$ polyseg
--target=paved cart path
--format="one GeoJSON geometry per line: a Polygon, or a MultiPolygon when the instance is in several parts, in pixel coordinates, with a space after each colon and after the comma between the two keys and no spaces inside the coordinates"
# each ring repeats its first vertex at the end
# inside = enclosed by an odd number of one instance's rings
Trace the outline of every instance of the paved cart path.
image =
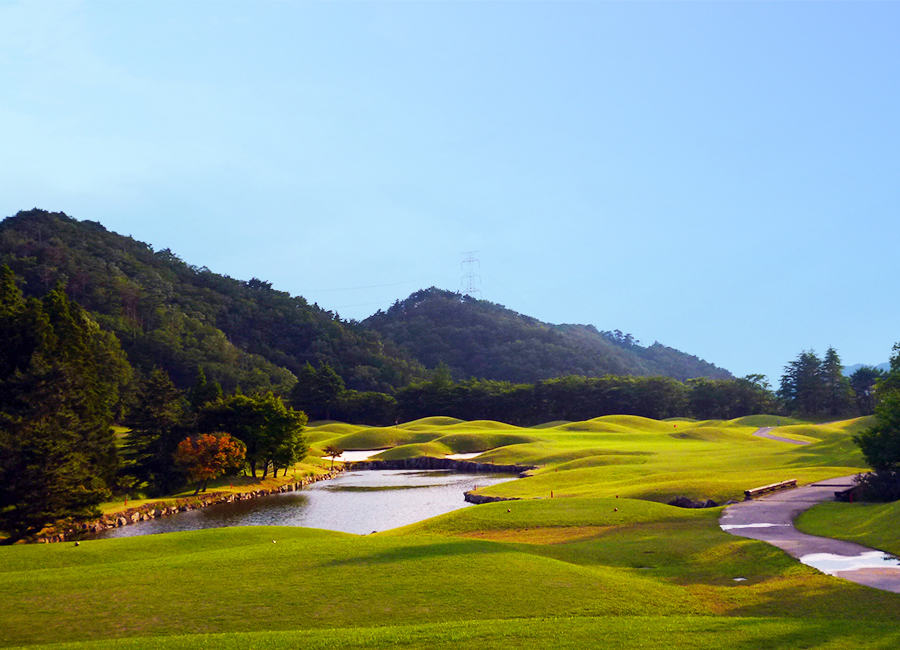
{"type": "Polygon", "coordinates": [[[798,445],[805,445],[812,444],[809,442],[796,440],[774,435],[770,433],[775,427],[763,427],[755,431],[753,435],[777,441],[798,445]]]}
{"type": "Polygon", "coordinates": [[[720,521],[722,528],[731,534],[763,541],[782,549],[792,556],[831,575],[879,589],[900,593],[900,561],[879,551],[849,542],[803,534],[793,526],[794,519],[802,512],[819,503],[833,499],[835,492],[852,487],[854,476],[846,476],[788,490],[730,506],[723,511],[720,521]]]}

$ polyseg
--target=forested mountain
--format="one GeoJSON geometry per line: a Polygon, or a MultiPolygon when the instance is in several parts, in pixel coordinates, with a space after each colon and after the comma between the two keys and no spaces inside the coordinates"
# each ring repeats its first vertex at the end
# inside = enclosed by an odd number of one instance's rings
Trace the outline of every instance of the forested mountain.
{"type": "Polygon", "coordinates": [[[375,332],[344,321],[302,298],[272,289],[269,283],[256,279],[244,282],[187,264],[168,249],[154,251],[150,245],[106,230],[101,224],[35,209],[0,221],[0,265],[7,264],[14,271],[27,296],[42,296],[61,282],[69,298],[86,308],[103,328],[116,334],[131,364],[145,374],[157,366],[165,369],[179,388],[190,386],[201,367],[210,381],[218,381],[227,392],[240,386],[245,392],[270,389],[286,394],[303,365],[329,363],[353,389],[390,391],[424,375],[421,364],[383,342],[375,332]]]}
{"type": "Polygon", "coordinates": [[[43,297],[58,284],[106,330],[115,333],[132,366],[145,376],[156,367],[164,368],[178,387],[189,388],[201,368],[208,380],[218,382],[227,393],[239,387],[246,392],[273,389],[285,396],[306,366],[330,365],[351,390],[393,393],[398,388],[428,377],[428,370],[446,363],[455,379],[479,378],[515,382],[532,382],[568,375],[665,375],[682,381],[694,377],[731,378],[730,373],[702,360],[657,343],[644,348],[629,335],[599,331],[588,325],[550,325],[492,303],[433,288],[421,291],[360,323],[348,322],[298,296],[275,290],[263,280],[240,281],[185,262],[168,249],[156,251],[148,244],[106,230],[101,224],[35,209],[0,221],[0,265],[9,264],[26,296],[43,297]]]}
{"type": "Polygon", "coordinates": [[[386,311],[380,311],[362,322],[389,341],[402,348],[430,369],[445,363],[456,380],[473,377],[512,382],[533,382],[566,375],[597,377],[609,374],[647,376],[662,375],[681,380],[697,377],[727,379],[732,377],[729,372],[695,357],[657,343],[644,348],[633,337],[617,332],[601,332],[589,325],[553,325],[519,314],[500,305],[448,291],[432,288],[414,293],[404,301],[399,301],[386,311]]]}

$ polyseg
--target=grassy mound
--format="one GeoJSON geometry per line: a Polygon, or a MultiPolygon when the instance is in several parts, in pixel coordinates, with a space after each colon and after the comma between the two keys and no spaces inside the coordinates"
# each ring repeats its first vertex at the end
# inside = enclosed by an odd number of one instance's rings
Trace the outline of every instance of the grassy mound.
{"type": "MultiPolygon", "coordinates": [[[[556,499],[492,504],[466,509],[388,533],[360,536],[305,529],[258,527],[223,529],[67,544],[11,547],[0,552],[0,628],[5,646],[75,641],[87,647],[118,647],[115,639],[137,648],[230,647],[275,642],[307,642],[325,647],[390,647],[397,642],[424,648],[443,639],[494,647],[517,640],[563,635],[552,645],[586,642],[580,631],[555,626],[554,621],[587,617],[619,629],[626,643],[638,644],[637,630],[681,629],[690,622],[735,626],[734,631],[768,625],[770,630],[793,629],[810,648],[810,637],[828,647],[840,647],[855,624],[888,634],[881,642],[897,639],[900,597],[836,580],[805,567],[769,545],[730,536],[718,529],[715,510],[685,510],[648,502],[623,499],[556,499]]],[[[739,636],[753,642],[745,647],[787,647],[768,634],[739,636]]],[[[619,638],[600,635],[589,647],[619,647],[619,638]]],[[[723,647],[724,638],[716,636],[700,647],[723,647]]]]}
{"type": "MultiPolygon", "coordinates": [[[[0,645],[37,648],[63,641],[73,648],[251,648],[284,644],[316,648],[445,647],[464,648],[553,647],[792,648],[893,647],[900,643],[900,595],[869,589],[817,573],[772,546],[723,533],[716,522],[720,509],[688,510],[663,505],[673,495],[716,499],[739,498],[744,489],[794,477],[802,483],[860,471],[863,463],[851,437],[868,423],[863,419],[814,426],[783,421],[779,431],[814,441],[805,447],[753,437],[760,420],[659,422],[630,416],[611,416],[580,423],[559,422],[528,430],[492,422],[429,418],[394,427],[357,427],[329,422],[309,430],[317,448],[332,443],[344,449],[389,448],[381,458],[485,451],[480,460],[538,466],[531,477],[478,489],[482,493],[523,499],[472,507],[397,530],[364,536],[295,528],[248,527],[48,545],[0,548],[0,645]]],[[[802,526],[896,552],[897,505],[865,506],[830,504],[813,509],[802,526]]]]}
{"type": "Polygon", "coordinates": [[[330,443],[343,450],[358,450],[381,449],[431,441],[435,435],[422,431],[408,430],[398,427],[388,427],[384,428],[369,428],[346,435],[331,439],[330,443]]]}
{"type": "Polygon", "coordinates": [[[798,529],[809,534],[836,538],[854,542],[868,547],[882,550],[896,556],[900,556],[900,537],[897,533],[897,527],[900,520],[900,502],[886,503],[848,503],[828,502],[816,506],[802,514],[795,523],[798,529]]]}
{"type": "Polygon", "coordinates": [[[443,416],[434,416],[419,419],[398,425],[399,428],[412,430],[429,429],[436,427],[444,427],[462,423],[466,421],[455,418],[443,416]]]}

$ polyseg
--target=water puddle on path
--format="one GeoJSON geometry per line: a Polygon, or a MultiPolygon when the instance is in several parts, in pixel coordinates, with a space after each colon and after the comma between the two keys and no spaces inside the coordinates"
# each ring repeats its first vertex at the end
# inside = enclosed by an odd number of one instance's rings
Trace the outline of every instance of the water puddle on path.
{"type": "Polygon", "coordinates": [[[880,551],[873,551],[854,556],[844,556],[826,553],[807,554],[799,558],[801,562],[815,568],[824,573],[831,575],[846,571],[854,571],[862,569],[895,569],[900,571],[900,559],[880,551]]]}
{"type": "Polygon", "coordinates": [[[724,531],[735,529],[756,528],[783,527],[791,526],[788,524],[757,523],[756,523],[750,524],[736,524],[732,525],[730,524],[720,525],[721,529],[724,531]]]}

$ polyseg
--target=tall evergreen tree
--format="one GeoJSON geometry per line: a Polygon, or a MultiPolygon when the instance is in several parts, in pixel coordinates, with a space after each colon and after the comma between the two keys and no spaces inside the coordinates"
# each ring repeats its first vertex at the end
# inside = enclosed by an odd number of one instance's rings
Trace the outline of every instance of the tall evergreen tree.
{"type": "Polygon", "coordinates": [[[139,386],[135,402],[129,413],[126,423],[130,430],[126,437],[125,456],[129,463],[128,471],[140,482],[146,482],[151,493],[161,494],[170,491],[184,478],[172,461],[172,456],[181,440],[189,434],[191,429],[183,393],[177,389],[165,371],[157,368],[139,386]]]}
{"type": "Polygon", "coordinates": [[[788,363],[781,379],[781,387],[777,394],[791,411],[812,415],[820,412],[826,404],[826,392],[822,374],[822,362],[813,350],[800,353],[796,360],[788,363]]]}
{"type": "Polygon", "coordinates": [[[900,342],[894,346],[890,369],[877,385],[876,424],[855,438],[869,464],[876,472],[891,473],[900,481],[900,342]]]}
{"type": "MultiPolygon", "coordinates": [[[[97,351],[105,345],[94,322],[57,287],[42,300],[24,300],[8,267],[0,267],[0,330],[10,343],[0,348],[0,517],[0,528],[8,533],[7,543],[32,535],[58,520],[77,519],[96,514],[95,506],[108,495],[107,485],[115,479],[118,463],[111,427],[110,399],[118,379],[101,376],[105,362],[98,358],[97,351]]],[[[106,352],[116,357],[115,363],[125,363],[122,353],[113,346],[104,348],[106,352]]]]}
{"type": "Polygon", "coordinates": [[[197,377],[189,393],[189,400],[192,408],[196,413],[203,405],[214,401],[222,397],[222,390],[218,382],[208,382],[203,368],[198,366],[198,370],[197,377]]]}
{"type": "Polygon", "coordinates": [[[308,362],[300,371],[297,376],[298,380],[291,392],[291,402],[294,408],[301,410],[312,420],[331,419],[332,412],[338,407],[345,390],[344,382],[331,366],[326,363],[321,364],[315,371],[308,362]]]}
{"type": "Polygon", "coordinates": [[[850,385],[853,392],[856,405],[860,415],[865,416],[872,415],[875,411],[875,391],[878,380],[881,379],[884,373],[880,370],[874,367],[866,366],[862,366],[855,371],[850,377],[850,385]]]}
{"type": "Polygon", "coordinates": [[[849,379],[843,373],[843,367],[839,355],[833,347],[829,347],[821,363],[821,375],[824,386],[825,407],[830,415],[838,416],[847,412],[852,404],[852,392],[849,379]]]}

